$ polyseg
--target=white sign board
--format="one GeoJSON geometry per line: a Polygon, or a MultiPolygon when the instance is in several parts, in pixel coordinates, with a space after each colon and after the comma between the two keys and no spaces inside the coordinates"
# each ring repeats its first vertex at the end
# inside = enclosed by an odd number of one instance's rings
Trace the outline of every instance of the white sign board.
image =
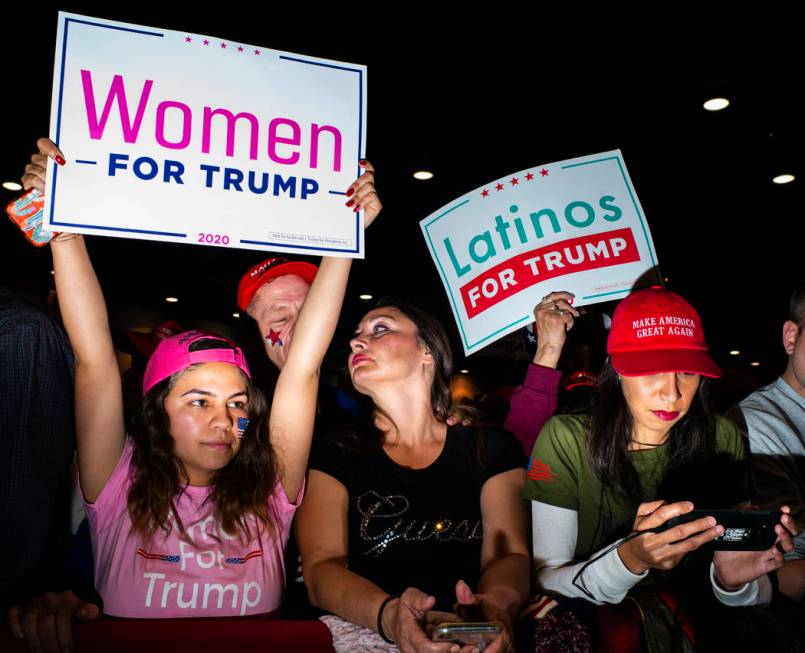
{"type": "Polygon", "coordinates": [[[364,156],[366,115],[366,67],[293,54],[202,35],[133,25],[60,12],[51,109],[51,137],[66,155],[67,165],[49,167],[45,226],[50,230],[298,253],[363,257],[363,215],[345,206],[344,192],[361,172],[357,162],[364,156]]]}
{"type": "Polygon", "coordinates": [[[649,229],[619,150],[533,167],[493,181],[464,195],[421,221],[422,231],[448,294],[466,353],[470,354],[532,321],[534,305],[548,292],[562,290],[575,293],[577,306],[624,297],[638,278],[658,264],[649,229]]]}

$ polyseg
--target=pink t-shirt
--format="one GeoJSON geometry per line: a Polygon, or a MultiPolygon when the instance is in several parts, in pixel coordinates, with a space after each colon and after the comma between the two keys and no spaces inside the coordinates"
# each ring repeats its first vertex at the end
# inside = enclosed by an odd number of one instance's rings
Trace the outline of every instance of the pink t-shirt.
{"type": "Polygon", "coordinates": [[[105,613],[113,616],[135,618],[175,618],[255,615],[272,611],[280,606],[285,583],[283,554],[289,535],[292,519],[305,488],[301,490],[296,504],[289,503],[279,480],[268,500],[269,513],[275,525],[273,538],[261,529],[260,535],[244,547],[239,537],[224,533],[214,521],[212,504],[205,501],[210,488],[188,486],[175,505],[186,530],[182,538],[175,525],[167,535],[161,528],[148,543],[133,531],[127,508],[132,450],[131,441],[127,442],[118,465],[94,503],[85,503],[93,547],[95,567],[95,586],[103,599],[105,613]]]}

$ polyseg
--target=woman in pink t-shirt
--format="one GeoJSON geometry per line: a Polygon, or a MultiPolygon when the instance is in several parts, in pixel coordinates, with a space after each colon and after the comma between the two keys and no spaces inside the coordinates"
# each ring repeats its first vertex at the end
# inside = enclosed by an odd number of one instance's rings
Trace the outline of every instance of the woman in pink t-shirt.
{"type": "MultiPolygon", "coordinates": [[[[282,560],[292,517],[302,494],[315,414],[319,366],[332,337],[339,314],[350,267],[350,259],[324,258],[295,326],[294,344],[281,371],[270,410],[261,392],[252,384],[248,366],[240,349],[224,337],[193,330],[163,340],[150,359],[144,376],[142,404],[129,434],[125,431],[121,386],[104,300],[81,235],[61,234],[51,242],[61,313],[76,356],[76,431],[80,484],[88,515],[94,551],[96,584],[107,614],[122,617],[157,618],[254,615],[278,609],[284,584],[282,560]]],[[[43,138],[23,181],[43,190],[47,156],[64,165],[63,155],[53,143],[43,138]]],[[[367,226],[380,210],[370,170],[351,185],[349,194],[362,205],[367,226]]]]}

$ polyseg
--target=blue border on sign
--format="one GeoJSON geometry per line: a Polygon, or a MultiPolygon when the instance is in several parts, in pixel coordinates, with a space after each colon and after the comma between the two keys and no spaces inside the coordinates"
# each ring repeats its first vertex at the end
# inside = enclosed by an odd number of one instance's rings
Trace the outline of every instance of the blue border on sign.
{"type": "MultiPolygon", "coordinates": [[[[67,53],[67,45],[70,23],[73,23],[155,37],[164,38],[164,34],[159,32],[153,32],[118,26],[109,25],[67,17],[64,18],[64,29],[62,45],[61,70],[59,82],[56,128],[56,143],[60,142],[60,136],[63,101],[65,65],[67,53]]],[[[137,229],[132,228],[103,226],[79,223],[61,222],[56,222],[53,218],[57,196],[56,189],[58,178],[58,166],[52,164],[50,173],[52,177],[51,193],[53,200],[49,204],[48,226],[65,226],[94,229],[102,231],[110,231],[122,233],[136,233],[186,238],[188,234],[137,229]]],[[[81,160],[76,163],[95,163],[81,160]]]]}
{"type": "MultiPolygon", "coordinates": [[[[294,57],[279,55],[279,59],[287,61],[357,73],[358,77],[358,105],[359,109],[358,124],[358,148],[357,157],[360,161],[362,157],[361,151],[363,146],[362,137],[363,105],[362,101],[363,93],[363,69],[336,65],[294,57]]],[[[329,252],[356,253],[360,251],[361,244],[360,237],[360,216],[362,212],[355,213],[355,248],[347,249],[312,247],[301,245],[291,245],[266,241],[247,240],[243,239],[238,241],[242,244],[247,244],[298,249],[313,252],[329,252]]],[[[361,175],[361,170],[358,164],[356,174],[356,178],[361,175]]],[[[329,191],[330,194],[338,194],[334,191],[329,191]]]]}
{"type": "MultiPolygon", "coordinates": [[[[65,67],[69,29],[71,23],[156,37],[165,38],[163,33],[111,25],[73,18],[65,17],[61,59],[61,72],[59,80],[56,128],[55,138],[58,144],[60,136],[63,100],[65,67]]],[[[60,222],[54,221],[56,190],[58,178],[58,166],[52,163],[50,173],[52,177],[51,192],[53,200],[49,205],[48,226],[68,226],[124,233],[136,233],[187,238],[187,234],[76,223],[60,222]]],[[[357,159],[362,158],[363,88],[363,69],[354,68],[280,55],[279,59],[310,65],[357,73],[358,77],[358,105],[359,109],[358,124],[358,146],[357,159]]],[[[241,239],[239,243],[274,247],[291,248],[314,252],[329,252],[356,253],[360,251],[360,220],[361,212],[355,212],[355,247],[351,249],[323,248],[241,239]]],[[[356,177],[360,176],[361,172],[360,166],[357,166],[356,177]]],[[[94,163],[83,160],[79,163],[94,163]]],[[[330,194],[336,194],[333,190],[330,194]]]]}

